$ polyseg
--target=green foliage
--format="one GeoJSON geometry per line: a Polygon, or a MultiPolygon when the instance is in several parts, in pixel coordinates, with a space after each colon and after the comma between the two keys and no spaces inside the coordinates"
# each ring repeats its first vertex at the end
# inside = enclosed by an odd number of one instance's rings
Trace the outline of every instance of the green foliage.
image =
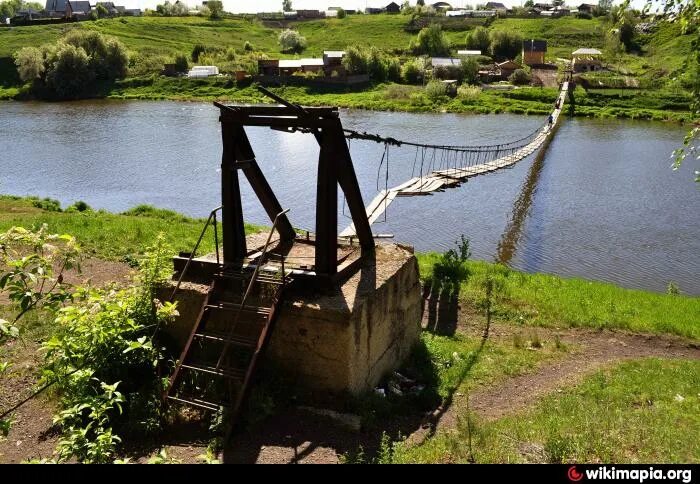
{"type": "Polygon", "coordinates": [[[71,212],[87,212],[92,211],[92,209],[86,202],[82,201],[76,201],[70,206],[66,208],[66,212],[70,213],[71,212]]]}
{"type": "Polygon", "coordinates": [[[388,75],[388,70],[386,62],[380,51],[376,47],[372,47],[368,50],[367,57],[367,70],[370,78],[378,82],[382,82],[386,80],[388,75]]]}
{"type": "Polygon", "coordinates": [[[47,211],[60,212],[61,210],[60,202],[54,199],[48,198],[39,199],[38,197],[30,197],[29,199],[34,207],[47,211]]]}
{"type": "Polygon", "coordinates": [[[447,96],[447,86],[442,82],[436,80],[432,80],[425,86],[425,93],[429,99],[433,102],[439,102],[442,98],[447,96]]]}
{"type": "Polygon", "coordinates": [[[49,94],[61,98],[77,98],[88,94],[94,86],[95,81],[109,81],[126,77],[129,60],[125,47],[116,39],[104,37],[99,32],[82,30],[71,30],[56,44],[45,44],[38,48],[26,47],[15,53],[15,62],[22,81],[33,81],[33,87],[38,95],[46,88],[49,94]]]}
{"type": "Polygon", "coordinates": [[[166,449],[162,448],[159,452],[149,458],[147,462],[149,464],[160,464],[158,465],[167,464],[180,464],[181,462],[180,460],[175,458],[168,455],[166,449]]]}
{"type": "Polygon", "coordinates": [[[344,19],[346,16],[347,15],[345,10],[341,8],[340,7],[337,11],[337,18],[340,19],[344,19]]]}
{"type": "Polygon", "coordinates": [[[181,73],[186,73],[189,69],[189,63],[187,58],[188,57],[183,54],[178,54],[175,59],[175,68],[176,72],[181,73]]]}
{"type": "Polygon", "coordinates": [[[278,42],[282,52],[291,53],[298,53],[302,51],[306,48],[307,42],[305,37],[301,35],[298,31],[290,29],[284,29],[278,36],[278,42]]]}
{"type": "Polygon", "coordinates": [[[200,56],[205,53],[207,49],[205,45],[199,44],[195,44],[192,50],[191,56],[192,60],[194,63],[198,63],[199,61],[200,56]]]}
{"type": "Polygon", "coordinates": [[[488,29],[478,26],[473,30],[468,33],[466,37],[466,45],[467,49],[480,50],[483,54],[489,51],[489,48],[491,44],[491,41],[488,29]]]}
{"type": "Polygon", "coordinates": [[[421,59],[415,59],[412,61],[410,61],[405,64],[402,69],[402,77],[405,82],[409,84],[420,84],[425,77],[425,62],[421,59]]]}
{"type": "Polygon", "coordinates": [[[477,84],[479,80],[479,76],[478,73],[479,69],[479,65],[475,58],[470,57],[462,59],[460,66],[460,81],[469,84],[477,84]]]}
{"type": "Polygon", "coordinates": [[[523,69],[517,69],[512,73],[508,80],[515,85],[522,85],[529,84],[531,80],[531,77],[529,73],[523,69]]]}
{"type": "Polygon", "coordinates": [[[147,250],[139,272],[132,284],[122,289],[111,287],[98,289],[89,287],[79,288],[73,295],[73,304],[59,309],[56,321],[57,331],[42,347],[46,353],[43,369],[43,381],[55,381],[60,394],[60,411],[53,421],[60,426],[63,436],[58,445],[59,460],[75,458],[84,462],[110,462],[120,439],[116,432],[150,433],[158,428],[160,419],[160,396],[162,385],[157,368],[162,359],[161,349],[154,344],[150,337],[158,326],[171,320],[177,314],[173,303],[161,303],[155,299],[156,287],[170,276],[169,261],[172,251],[165,243],[163,237],[159,237],[154,246],[147,250]]]}
{"type": "Polygon", "coordinates": [[[162,4],[158,4],[156,7],[156,13],[162,16],[167,17],[183,17],[189,15],[189,9],[186,4],[178,0],[173,3],[167,0],[162,4]]]}
{"type": "Polygon", "coordinates": [[[288,12],[292,11],[292,1],[290,0],[282,0],[282,7],[284,12],[288,12]]]}
{"type": "Polygon", "coordinates": [[[458,97],[465,101],[473,101],[478,99],[482,91],[480,87],[474,86],[463,85],[458,88],[458,97]]]}
{"type": "Polygon", "coordinates": [[[387,68],[387,80],[398,83],[402,81],[402,71],[401,64],[398,58],[394,57],[388,59],[386,66],[387,68]]]}
{"type": "Polygon", "coordinates": [[[491,40],[489,50],[492,56],[499,59],[513,59],[521,52],[522,46],[522,35],[508,31],[496,30],[491,32],[490,38],[491,40]]]}
{"type": "Polygon", "coordinates": [[[416,54],[423,54],[433,56],[444,56],[449,55],[449,43],[444,33],[440,24],[435,24],[435,23],[422,29],[419,33],[415,42],[415,44],[412,40],[412,44],[409,48],[416,54]]]}
{"type": "Polygon", "coordinates": [[[343,65],[349,75],[367,74],[368,72],[367,58],[362,47],[355,45],[356,46],[351,46],[346,49],[346,53],[342,60],[343,65]]]}
{"type": "Polygon", "coordinates": [[[211,0],[207,3],[207,7],[209,10],[209,17],[214,20],[221,19],[223,15],[224,9],[223,2],[220,0],[211,0]]]}
{"type": "Polygon", "coordinates": [[[247,52],[252,52],[254,49],[253,45],[248,41],[246,40],[244,44],[244,50],[247,52]]]}

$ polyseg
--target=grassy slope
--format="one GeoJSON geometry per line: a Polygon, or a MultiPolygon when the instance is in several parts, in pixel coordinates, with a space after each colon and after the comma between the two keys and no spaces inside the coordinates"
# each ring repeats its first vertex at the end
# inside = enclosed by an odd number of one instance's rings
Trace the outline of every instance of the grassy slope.
{"type": "MultiPolygon", "coordinates": [[[[65,233],[75,236],[81,244],[86,254],[109,260],[123,260],[141,252],[152,243],[160,232],[165,234],[167,242],[177,251],[191,251],[204,225],[204,221],[189,218],[167,211],[157,211],[138,216],[113,214],[105,212],[77,212],[69,213],[42,210],[33,206],[29,201],[12,197],[0,197],[0,232],[12,226],[37,227],[43,224],[47,224],[52,233],[65,233]]],[[[200,253],[214,250],[213,238],[210,233],[202,242],[200,253]]],[[[258,228],[248,224],[247,229],[252,232],[258,228]]]]}
{"type": "MultiPolygon", "coordinates": [[[[648,359],[623,364],[590,377],[578,386],[546,397],[530,411],[484,424],[477,423],[472,430],[474,456],[477,462],[512,462],[535,461],[558,462],[696,462],[700,453],[700,444],[696,437],[700,431],[700,396],[696,393],[700,382],[700,362],[648,359]]],[[[397,445],[395,460],[402,462],[465,462],[468,458],[466,424],[455,434],[441,434],[419,447],[409,448],[397,445]]]]}
{"type": "MultiPolygon", "coordinates": [[[[568,279],[542,274],[528,274],[482,262],[469,262],[471,276],[462,286],[461,296],[466,303],[477,305],[482,292],[481,285],[486,273],[493,273],[503,284],[502,299],[497,308],[498,318],[532,326],[616,328],[645,332],[675,334],[700,340],[700,298],[668,295],[625,289],[609,284],[578,279],[568,279]]],[[[115,260],[137,253],[154,240],[158,232],[164,232],[169,243],[178,251],[191,250],[203,226],[202,221],[190,219],[170,212],[158,213],[147,213],[143,216],[124,216],[105,212],[81,213],[48,212],[36,208],[27,200],[0,196],[0,231],[14,225],[30,226],[47,223],[51,231],[72,234],[95,256],[115,260]]],[[[422,277],[429,277],[438,254],[421,254],[419,260],[422,277]]],[[[211,238],[206,236],[204,250],[212,250],[211,238]]]]}
{"type": "MultiPolygon", "coordinates": [[[[250,41],[256,49],[270,56],[290,57],[278,52],[277,40],[280,24],[238,19],[215,21],[199,18],[170,18],[145,17],[101,20],[68,25],[31,26],[0,29],[0,60],[24,46],[55,41],[68,28],[92,29],[121,38],[139,62],[135,72],[150,72],[179,53],[189,54],[196,43],[223,49],[233,48],[242,53],[244,41],[250,41]]],[[[522,89],[514,93],[484,92],[476,98],[464,101],[445,98],[434,103],[423,96],[410,97],[411,87],[405,86],[405,96],[395,96],[389,91],[390,85],[379,85],[363,91],[290,88],[283,93],[294,102],[310,105],[337,105],[342,107],[384,110],[493,113],[506,112],[543,115],[548,112],[554,96],[549,90],[522,89]]],[[[340,49],[352,44],[372,45],[389,52],[404,52],[414,35],[404,30],[409,17],[399,15],[374,15],[291,23],[308,39],[308,47],[303,56],[320,55],[324,49],[340,49]]],[[[225,79],[194,80],[161,78],[148,76],[117,83],[108,93],[110,97],[125,99],[226,100],[247,102],[264,100],[251,88],[240,87],[225,79]]],[[[577,96],[577,114],[584,116],[642,118],[647,119],[689,121],[687,93],[660,91],[637,91],[632,97],[619,93],[585,95],[582,90],[577,96]]],[[[571,51],[581,46],[603,47],[607,26],[602,19],[561,18],[557,19],[500,19],[493,22],[490,29],[518,31],[526,38],[543,38],[549,41],[548,58],[568,57],[571,51]]],[[[657,32],[642,39],[644,56],[625,55],[618,64],[631,74],[648,78],[669,78],[678,73],[689,50],[690,36],[680,36],[676,26],[663,25],[657,32]]],[[[0,62],[0,99],[10,99],[21,95],[9,62],[0,62]]],[[[466,30],[448,30],[446,34],[454,49],[464,46],[466,30]]]]}
{"type": "MultiPolygon", "coordinates": [[[[638,332],[669,333],[700,340],[700,298],[652,293],[644,291],[621,288],[615,285],[581,279],[571,279],[545,274],[529,274],[484,262],[475,261],[467,263],[471,274],[467,281],[463,282],[460,295],[467,304],[477,305],[481,297],[483,280],[489,273],[502,283],[501,300],[497,307],[498,317],[506,321],[534,326],[616,328],[638,332]]],[[[429,277],[433,265],[439,257],[435,254],[420,254],[419,261],[422,277],[429,277]]]]}

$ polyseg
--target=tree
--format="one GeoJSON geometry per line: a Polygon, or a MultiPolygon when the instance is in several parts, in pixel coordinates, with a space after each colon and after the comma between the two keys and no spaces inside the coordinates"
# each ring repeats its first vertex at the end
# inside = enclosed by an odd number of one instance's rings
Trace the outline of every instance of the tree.
{"type": "Polygon", "coordinates": [[[91,86],[95,79],[95,74],[90,68],[90,59],[84,49],[70,44],[63,43],[59,43],[58,47],[49,57],[51,68],[47,70],[46,81],[46,85],[60,98],[68,99],[77,98],[84,94],[87,86],[91,86]]]}
{"type": "Polygon", "coordinates": [[[178,54],[175,59],[175,68],[176,72],[181,73],[185,73],[187,72],[189,68],[189,64],[187,58],[184,54],[178,54]]]}
{"type": "Polygon", "coordinates": [[[531,80],[530,74],[526,71],[522,69],[517,69],[512,73],[508,80],[515,85],[520,85],[529,84],[531,80]]]}
{"type": "Polygon", "coordinates": [[[534,6],[534,1],[532,0],[526,0],[525,4],[524,2],[524,7],[529,8],[535,7],[534,6]]]}
{"type": "Polygon", "coordinates": [[[611,9],[612,5],[612,0],[599,0],[598,3],[598,7],[601,11],[606,12],[607,12],[611,9]]]}
{"type": "Polygon", "coordinates": [[[371,47],[367,55],[367,69],[368,73],[372,79],[381,82],[386,80],[388,73],[387,66],[379,50],[375,47],[371,47]]]}
{"type": "Polygon", "coordinates": [[[425,54],[433,56],[448,55],[449,53],[449,45],[440,25],[438,24],[431,24],[431,25],[422,29],[417,36],[417,40],[413,47],[414,52],[420,54],[425,54]]]}
{"type": "Polygon", "coordinates": [[[416,5],[422,7],[426,6],[425,5],[425,1],[423,0],[417,0],[416,5]]]}
{"type": "Polygon", "coordinates": [[[210,0],[207,4],[209,11],[209,18],[214,20],[219,19],[223,17],[224,8],[223,4],[221,0],[210,0]]]}
{"type": "Polygon", "coordinates": [[[515,57],[520,53],[522,46],[522,37],[518,34],[508,31],[493,31],[490,36],[491,38],[490,51],[492,56],[501,59],[511,59],[515,57]]]}
{"type": "Polygon", "coordinates": [[[478,73],[479,69],[479,65],[477,61],[472,57],[469,57],[462,59],[460,67],[461,73],[461,78],[463,83],[472,84],[477,84],[479,79],[478,73]]]}
{"type": "Polygon", "coordinates": [[[41,78],[45,70],[43,55],[41,50],[36,47],[24,47],[15,54],[15,62],[17,66],[20,79],[25,82],[35,81],[41,78]]]}
{"type": "Polygon", "coordinates": [[[419,84],[425,77],[425,67],[424,62],[420,59],[416,59],[412,61],[405,64],[402,70],[402,76],[406,83],[411,84],[419,84]]]}
{"type": "Polygon", "coordinates": [[[304,50],[306,46],[306,38],[301,35],[297,31],[290,29],[286,29],[279,34],[278,39],[282,52],[300,52],[304,50]]]}
{"type": "Polygon", "coordinates": [[[367,58],[361,47],[357,46],[351,46],[346,49],[345,57],[343,55],[342,63],[346,71],[350,75],[354,75],[367,74],[368,72],[367,58]]]}
{"type": "Polygon", "coordinates": [[[108,16],[109,15],[109,11],[108,10],[105,6],[101,4],[97,4],[95,11],[99,19],[100,18],[104,18],[108,16]]]}
{"type": "Polygon", "coordinates": [[[288,12],[292,11],[292,4],[291,0],[283,0],[282,5],[282,7],[284,12],[288,12]]]}
{"type": "Polygon", "coordinates": [[[340,8],[337,11],[337,18],[340,19],[344,19],[346,16],[346,12],[344,9],[340,8]]]}
{"type": "Polygon", "coordinates": [[[466,48],[471,49],[480,50],[484,54],[489,51],[489,47],[491,42],[488,30],[486,28],[479,26],[467,34],[466,41],[466,48]]]}

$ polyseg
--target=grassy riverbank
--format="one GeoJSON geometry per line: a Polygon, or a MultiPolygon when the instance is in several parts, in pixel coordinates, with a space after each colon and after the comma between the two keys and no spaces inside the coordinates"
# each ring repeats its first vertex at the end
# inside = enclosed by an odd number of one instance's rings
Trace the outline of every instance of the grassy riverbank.
{"type": "MultiPolygon", "coordinates": [[[[698,453],[697,430],[699,356],[691,341],[700,341],[700,298],[629,290],[599,282],[523,273],[485,262],[468,261],[459,286],[459,304],[452,331],[445,333],[426,328],[413,354],[400,370],[423,386],[418,395],[395,396],[390,390],[384,398],[372,392],[360,398],[323,403],[339,410],[359,414],[364,432],[349,434],[336,430],[325,420],[314,417],[313,424],[331,443],[341,460],[365,462],[586,462],[693,461],[698,453]],[[435,435],[420,439],[425,411],[444,414],[435,435]],[[487,331],[485,282],[488,277],[495,289],[489,298],[493,317],[487,331]],[[682,336],[690,340],[679,340],[668,335],[682,336]]],[[[129,268],[122,264],[93,264],[99,259],[132,264],[160,232],[175,250],[191,250],[204,222],[174,212],[143,206],[118,214],[92,210],[80,203],[62,209],[54,200],[0,196],[0,232],[15,225],[33,227],[46,223],[50,232],[74,234],[92,261],[86,268],[86,279],[98,268],[101,281],[123,281],[129,268]]],[[[294,409],[304,400],[304,393],[277,373],[262,372],[260,384],[253,389],[246,423],[265,444],[258,452],[272,463],[281,457],[268,451],[288,444],[266,445],[280,420],[290,440],[307,442],[308,427],[299,421],[294,409]]],[[[57,330],[51,314],[31,313],[18,324],[22,344],[0,343],[0,359],[11,363],[0,388],[0,405],[7,406],[31,392],[41,360],[37,348],[57,330]]],[[[53,408],[51,397],[20,408],[5,440],[0,434],[0,463],[50,456],[58,438],[36,422],[50,422],[53,408]]],[[[169,459],[196,462],[206,453],[206,439],[197,444],[188,434],[186,446],[170,435],[169,459]]],[[[422,280],[431,279],[440,254],[417,254],[422,280]]],[[[126,445],[145,449],[129,456],[144,462],[163,446],[142,446],[130,440],[126,445]]],[[[0,299],[0,317],[11,318],[17,309],[0,299]]],[[[236,444],[226,454],[236,460],[236,444]]],[[[203,251],[213,249],[207,236],[203,251]]],[[[261,229],[248,225],[248,232],[261,229]]]]}
{"type": "MultiPolygon", "coordinates": [[[[496,278],[502,287],[495,308],[495,315],[498,320],[522,326],[613,328],[639,332],[676,334],[680,336],[700,339],[700,298],[680,295],[669,295],[621,288],[612,284],[540,274],[528,274],[482,261],[469,261],[468,265],[470,276],[463,281],[460,294],[463,304],[477,312],[480,305],[483,279],[488,275],[496,278]]],[[[47,223],[52,232],[66,233],[76,236],[90,256],[110,260],[130,260],[154,240],[158,232],[163,232],[168,242],[178,251],[191,250],[203,226],[203,221],[192,219],[170,211],[144,207],[117,214],[101,211],[56,211],[55,206],[44,201],[5,196],[0,198],[0,232],[14,225],[29,227],[47,223]]],[[[422,278],[429,278],[439,254],[418,254],[422,278]]],[[[204,239],[203,251],[212,250],[211,236],[204,239]]],[[[247,226],[250,231],[257,230],[256,226],[247,226]]]]}
{"type": "MultiPolygon", "coordinates": [[[[268,101],[246,83],[239,84],[229,78],[202,79],[166,78],[158,75],[164,64],[172,61],[178,53],[189,56],[197,43],[217,54],[212,60],[225,72],[231,69],[253,68],[259,57],[295,57],[280,53],[276,40],[281,27],[278,22],[236,19],[216,21],[200,18],[176,18],[144,17],[111,19],[73,24],[0,28],[0,99],[27,99],[31,97],[27,86],[21,86],[10,57],[22,47],[55,41],[69,29],[88,29],[119,38],[130,51],[129,78],[115,83],[101,86],[93,96],[123,99],[160,99],[198,101],[222,100],[243,102],[268,101]],[[243,49],[247,41],[253,46],[253,53],[243,49]]],[[[680,35],[677,26],[662,24],[655,32],[641,36],[639,53],[616,55],[605,60],[618,72],[609,78],[591,80],[595,84],[631,83],[643,88],[576,90],[576,114],[580,116],[649,119],[687,122],[692,120],[689,110],[690,95],[679,83],[684,74],[682,66],[689,53],[691,37],[680,35]]],[[[454,99],[446,97],[430,98],[423,87],[402,84],[376,83],[361,89],[289,87],[275,91],[296,103],[310,105],[335,105],[339,107],[397,111],[424,112],[547,114],[555,97],[553,89],[523,88],[515,90],[485,90],[473,89],[454,99]]],[[[408,46],[418,31],[410,24],[410,15],[356,15],[348,18],[293,22],[289,24],[307,38],[308,46],[300,56],[307,57],[319,56],[325,49],[342,49],[354,44],[376,47],[385,53],[405,61],[413,58],[408,46]]],[[[549,42],[548,61],[569,57],[572,51],[582,46],[604,48],[609,25],[601,18],[521,19],[510,18],[496,20],[487,25],[490,31],[512,31],[529,38],[543,38],[549,42]]],[[[464,47],[467,33],[483,20],[472,19],[445,24],[445,35],[453,51],[464,47]]]]}

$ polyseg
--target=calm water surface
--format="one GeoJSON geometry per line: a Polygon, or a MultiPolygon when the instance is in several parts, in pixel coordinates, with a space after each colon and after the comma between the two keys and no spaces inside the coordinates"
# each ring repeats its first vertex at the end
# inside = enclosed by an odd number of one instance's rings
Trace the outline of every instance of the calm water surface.
{"type": "MultiPolygon", "coordinates": [[[[390,207],[387,218],[374,226],[375,232],[395,234],[396,240],[413,244],[419,250],[445,250],[463,233],[471,239],[475,258],[503,261],[518,269],[609,281],[631,287],[663,291],[670,280],[676,281],[685,293],[700,294],[700,223],[700,189],[693,183],[690,164],[677,172],[670,170],[670,154],[685,134],[682,127],[657,123],[607,120],[566,119],[541,162],[531,157],[508,170],[474,179],[460,187],[429,197],[401,198],[390,207]]],[[[106,101],[50,104],[0,103],[0,193],[56,197],[65,205],[81,199],[96,207],[120,212],[142,202],[203,218],[219,201],[220,128],[215,107],[204,103],[106,101]]],[[[342,111],[344,126],[407,140],[452,144],[477,144],[518,139],[542,123],[542,118],[507,115],[473,116],[342,111]]],[[[288,134],[261,128],[249,128],[249,135],[260,164],[283,206],[292,208],[292,224],[312,230],[314,226],[315,181],[318,148],[310,135],[288,134]]],[[[385,163],[378,174],[383,146],[354,140],[350,146],[366,204],[385,183],[385,163]]],[[[424,158],[413,149],[393,149],[389,153],[389,186],[407,179],[424,158]]],[[[244,191],[244,209],[248,222],[269,223],[247,185],[244,191]]],[[[341,216],[341,226],[350,222],[341,216]]]]}

